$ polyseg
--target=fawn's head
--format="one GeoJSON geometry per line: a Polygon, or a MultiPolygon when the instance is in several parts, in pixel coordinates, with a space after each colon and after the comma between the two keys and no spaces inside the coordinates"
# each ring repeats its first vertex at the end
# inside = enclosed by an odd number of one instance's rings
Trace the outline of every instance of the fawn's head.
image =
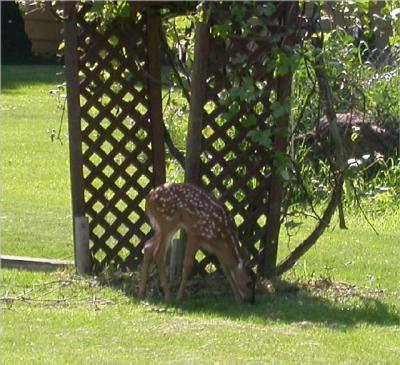
{"type": "Polygon", "coordinates": [[[254,304],[255,298],[255,290],[256,276],[251,268],[249,263],[244,263],[241,261],[234,270],[232,274],[235,285],[239,299],[243,302],[247,303],[254,304]]]}

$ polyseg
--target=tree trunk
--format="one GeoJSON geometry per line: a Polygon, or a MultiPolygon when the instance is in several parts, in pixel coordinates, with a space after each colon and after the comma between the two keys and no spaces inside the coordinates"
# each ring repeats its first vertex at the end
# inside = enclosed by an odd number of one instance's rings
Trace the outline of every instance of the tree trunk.
{"type": "MultiPolygon", "coordinates": [[[[274,157],[272,162],[271,183],[269,194],[267,213],[267,222],[266,239],[263,243],[262,250],[260,254],[258,271],[262,277],[270,278],[276,275],[277,256],[281,221],[282,205],[284,194],[284,181],[282,177],[282,166],[278,166],[279,157],[286,155],[288,144],[288,136],[290,112],[290,106],[289,104],[288,112],[276,119],[273,134],[273,145],[272,145],[274,157]]],[[[292,72],[289,72],[285,75],[278,77],[277,82],[277,102],[281,105],[290,100],[292,84],[292,72]]],[[[285,12],[285,17],[282,23],[286,26],[293,24],[296,21],[298,13],[298,4],[290,2],[284,4],[287,8],[285,12]]],[[[284,46],[289,47],[294,45],[296,41],[296,34],[294,33],[286,39],[284,46]]]]}
{"type": "MultiPolygon", "coordinates": [[[[286,154],[288,142],[289,112],[276,120],[276,124],[274,130],[274,138],[273,149],[275,156],[273,163],[271,177],[271,186],[269,194],[267,213],[267,225],[266,238],[261,255],[259,271],[261,276],[269,278],[275,276],[275,272],[277,260],[277,255],[279,238],[281,223],[281,213],[284,194],[284,181],[282,177],[282,173],[281,166],[277,165],[277,161],[276,156],[286,154]]],[[[290,98],[292,81],[292,73],[278,79],[277,101],[282,104],[290,98]]]]}

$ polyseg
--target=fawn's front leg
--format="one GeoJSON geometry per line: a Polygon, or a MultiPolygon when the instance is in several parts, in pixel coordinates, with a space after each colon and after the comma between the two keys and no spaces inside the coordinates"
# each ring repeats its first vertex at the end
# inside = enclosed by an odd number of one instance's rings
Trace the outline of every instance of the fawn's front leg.
{"type": "Polygon", "coordinates": [[[194,237],[189,235],[188,235],[185,252],[181,281],[179,289],[176,297],[177,301],[181,301],[183,297],[187,281],[191,273],[193,268],[195,255],[198,248],[194,237]]]}
{"type": "Polygon", "coordinates": [[[166,300],[171,300],[171,295],[170,286],[167,278],[166,269],[166,256],[169,244],[168,237],[160,233],[160,239],[155,254],[155,259],[158,269],[160,278],[160,282],[163,289],[166,300]]]}
{"type": "Polygon", "coordinates": [[[145,297],[150,265],[153,260],[154,252],[156,248],[159,243],[159,239],[160,239],[159,235],[155,234],[145,243],[144,250],[143,262],[142,266],[140,282],[139,289],[139,297],[143,298],[145,297]]]}

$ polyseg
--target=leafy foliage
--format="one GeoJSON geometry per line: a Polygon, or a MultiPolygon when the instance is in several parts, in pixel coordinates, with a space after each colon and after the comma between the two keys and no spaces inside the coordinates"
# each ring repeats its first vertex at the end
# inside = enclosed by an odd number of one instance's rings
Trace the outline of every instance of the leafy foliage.
{"type": "MultiPolygon", "coordinates": [[[[324,33],[324,46],[323,51],[326,69],[334,95],[334,107],[337,112],[360,111],[367,117],[372,117],[377,124],[395,132],[399,127],[400,104],[399,49],[397,42],[399,21],[396,17],[395,2],[388,3],[380,9],[381,13],[371,13],[371,6],[376,2],[337,2],[322,15],[331,22],[332,30],[324,33]],[[389,40],[389,45],[385,52],[381,51],[381,60],[377,56],[379,50],[374,48],[373,39],[372,18],[379,18],[392,28],[393,33],[389,40]],[[340,25],[334,22],[334,11],[342,17],[344,24],[340,25]],[[362,38],[356,30],[361,32],[362,38]]],[[[311,39],[305,39],[303,46],[299,51],[301,56],[299,66],[294,76],[294,89],[292,101],[292,132],[294,136],[310,131],[317,126],[322,114],[321,103],[316,96],[317,85],[315,73],[312,67],[315,54],[311,39]]],[[[346,174],[348,179],[346,200],[350,205],[355,204],[354,196],[379,197],[382,193],[378,176],[385,171],[384,176],[392,183],[391,174],[395,174],[396,158],[391,158],[384,163],[381,156],[372,156],[365,160],[358,161],[356,167],[352,158],[348,162],[348,170],[346,174]],[[350,190],[350,181],[353,186],[350,190]]],[[[330,189],[329,176],[329,169],[325,161],[317,162],[313,165],[306,165],[307,147],[292,150],[292,155],[300,168],[303,184],[314,198],[324,198],[330,189]]],[[[291,195],[297,201],[300,192],[302,202],[305,196],[299,189],[291,195]]],[[[353,143],[359,137],[355,130],[352,136],[353,143]]],[[[395,192],[397,188],[388,190],[395,192]]],[[[387,198],[387,190],[383,189],[387,198]]]]}

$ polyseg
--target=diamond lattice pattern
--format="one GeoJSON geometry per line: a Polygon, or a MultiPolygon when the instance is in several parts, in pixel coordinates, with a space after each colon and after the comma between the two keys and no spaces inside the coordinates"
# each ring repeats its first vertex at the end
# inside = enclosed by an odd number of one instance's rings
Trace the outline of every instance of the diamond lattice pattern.
{"type": "MultiPolygon", "coordinates": [[[[225,203],[236,223],[241,244],[246,248],[254,263],[256,256],[266,232],[266,217],[270,176],[270,166],[271,154],[268,149],[253,141],[248,133],[256,127],[260,131],[268,130],[271,126],[270,113],[271,75],[267,72],[268,52],[272,49],[268,43],[268,34],[262,34],[262,30],[252,26],[252,35],[260,35],[255,42],[251,36],[247,38],[240,36],[242,26],[233,22],[232,35],[226,40],[211,36],[209,56],[206,101],[204,106],[202,138],[201,173],[203,186],[225,203]],[[249,84],[243,89],[252,90],[248,95],[238,96],[232,103],[232,96],[245,81],[249,84]],[[250,115],[253,119],[252,123],[247,123],[250,115]]],[[[216,23],[221,24],[227,19],[232,19],[229,8],[234,3],[228,3],[213,15],[211,27],[216,23]]],[[[261,16],[258,17],[259,22],[254,21],[254,14],[251,10],[241,22],[246,22],[246,17],[252,17],[252,23],[257,24],[267,20],[261,16]]],[[[211,259],[206,256],[200,259],[200,267],[205,270],[211,259]]],[[[247,24],[252,24],[249,19],[247,24]]]]}
{"type": "Polygon", "coordinates": [[[84,186],[85,208],[89,220],[91,254],[95,268],[101,269],[110,264],[114,264],[124,267],[135,267],[141,259],[142,244],[149,235],[150,229],[144,214],[144,198],[153,186],[153,173],[152,144],[149,111],[148,85],[144,71],[147,67],[147,56],[144,41],[146,37],[146,25],[143,17],[114,23],[104,32],[99,31],[94,24],[86,23],[82,15],[79,23],[80,83],[84,186]]]}

